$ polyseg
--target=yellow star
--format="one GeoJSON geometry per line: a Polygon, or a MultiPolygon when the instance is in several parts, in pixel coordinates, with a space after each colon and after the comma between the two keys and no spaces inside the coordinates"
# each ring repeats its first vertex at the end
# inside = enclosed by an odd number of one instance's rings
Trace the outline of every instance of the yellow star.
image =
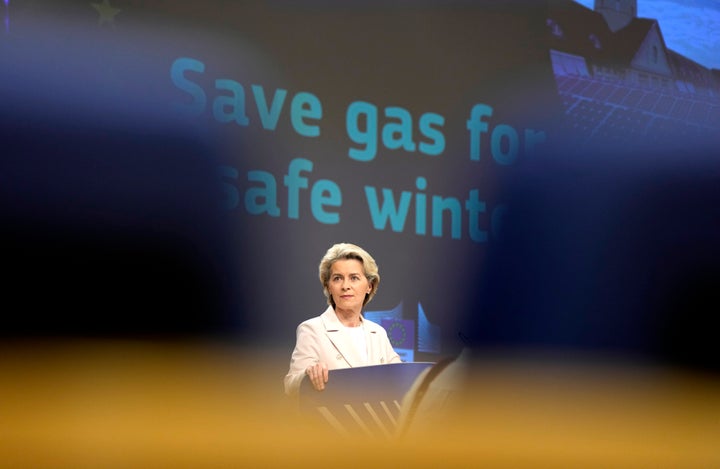
{"type": "Polygon", "coordinates": [[[120,9],[112,7],[109,2],[109,0],[103,0],[103,3],[91,3],[92,7],[96,9],[99,15],[98,24],[101,26],[106,23],[114,26],[114,18],[120,11],[120,9]]]}

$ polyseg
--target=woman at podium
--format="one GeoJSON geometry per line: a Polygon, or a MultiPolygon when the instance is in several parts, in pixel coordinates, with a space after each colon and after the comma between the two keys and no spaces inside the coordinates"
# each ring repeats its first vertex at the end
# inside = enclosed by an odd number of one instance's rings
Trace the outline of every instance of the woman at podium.
{"type": "Polygon", "coordinates": [[[380,279],[377,264],[371,255],[359,246],[347,243],[338,243],[329,248],[319,263],[319,279],[329,307],[320,315],[302,322],[296,329],[296,344],[291,357],[289,370],[284,379],[285,394],[296,395],[301,383],[306,375],[315,389],[322,392],[328,380],[328,370],[402,362],[394,350],[383,327],[363,317],[363,308],[376,294],[380,279]]]}

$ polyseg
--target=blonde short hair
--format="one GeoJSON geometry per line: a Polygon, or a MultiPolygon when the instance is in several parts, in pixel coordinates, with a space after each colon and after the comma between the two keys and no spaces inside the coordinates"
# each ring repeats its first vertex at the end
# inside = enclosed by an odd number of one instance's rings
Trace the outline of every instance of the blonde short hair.
{"type": "Polygon", "coordinates": [[[330,276],[331,268],[335,261],[346,259],[356,259],[362,263],[364,274],[370,283],[371,289],[363,301],[363,306],[367,304],[375,295],[380,281],[380,277],[377,264],[371,255],[362,248],[356,245],[348,243],[338,243],[329,248],[321,260],[319,266],[319,279],[328,304],[334,308],[335,304],[327,286],[330,276]]]}

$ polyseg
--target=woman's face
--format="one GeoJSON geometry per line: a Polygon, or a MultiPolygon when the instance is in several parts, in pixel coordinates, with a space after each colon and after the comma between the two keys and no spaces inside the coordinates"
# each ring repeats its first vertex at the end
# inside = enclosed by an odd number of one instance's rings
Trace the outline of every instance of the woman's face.
{"type": "Polygon", "coordinates": [[[361,311],[366,294],[371,291],[371,285],[364,273],[363,265],[359,260],[353,259],[341,259],[333,263],[331,267],[327,287],[335,303],[337,309],[346,310],[361,311]]]}

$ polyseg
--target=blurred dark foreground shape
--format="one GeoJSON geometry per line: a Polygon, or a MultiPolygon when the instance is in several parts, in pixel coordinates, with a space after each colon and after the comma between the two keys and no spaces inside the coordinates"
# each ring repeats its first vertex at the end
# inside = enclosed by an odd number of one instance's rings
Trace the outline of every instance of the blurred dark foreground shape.
{"type": "MultiPolygon", "coordinates": [[[[3,322],[0,332],[4,337],[133,336],[171,336],[237,334],[243,330],[236,251],[239,235],[221,207],[222,194],[217,173],[217,150],[209,138],[154,102],[143,101],[142,97],[103,93],[88,76],[88,85],[79,89],[66,74],[87,59],[79,49],[74,59],[67,58],[47,81],[29,72],[24,79],[2,74],[0,136],[3,146],[0,162],[0,242],[3,249],[4,285],[2,299],[3,322]]],[[[35,48],[18,47],[18,68],[31,56],[38,61],[48,60],[35,48]]],[[[129,68],[125,80],[141,79],[129,68]]]]}
{"type": "Polygon", "coordinates": [[[7,273],[3,299],[4,324],[0,333],[6,336],[108,336],[210,334],[226,329],[238,332],[240,317],[233,291],[235,278],[229,228],[220,214],[218,185],[208,151],[199,142],[165,130],[137,127],[78,127],[50,121],[2,135],[6,143],[2,161],[2,189],[0,198],[1,240],[5,254],[3,262],[7,273]]]}
{"type": "Polygon", "coordinates": [[[565,150],[519,167],[504,189],[508,209],[502,225],[502,239],[491,246],[475,296],[469,302],[461,332],[467,343],[466,351],[432,380],[424,394],[413,388],[406,398],[416,401],[413,418],[405,423],[405,440],[435,435],[439,439],[476,444],[477,454],[502,455],[511,466],[592,464],[597,466],[674,465],[698,467],[718,465],[720,454],[711,448],[720,434],[720,399],[717,394],[720,378],[719,318],[720,246],[720,163],[712,147],[693,141],[684,145],[685,151],[638,145],[634,148],[600,148],[580,154],[565,150]]]}
{"type": "Polygon", "coordinates": [[[696,141],[687,144],[684,152],[641,145],[622,148],[602,148],[579,155],[566,150],[521,167],[506,188],[508,211],[503,223],[502,240],[491,247],[478,293],[477,307],[469,316],[464,332],[477,350],[534,348],[565,351],[569,359],[573,351],[604,354],[627,360],[716,372],[720,371],[720,349],[718,336],[720,301],[716,292],[720,279],[720,162],[712,148],[696,141]]]}

